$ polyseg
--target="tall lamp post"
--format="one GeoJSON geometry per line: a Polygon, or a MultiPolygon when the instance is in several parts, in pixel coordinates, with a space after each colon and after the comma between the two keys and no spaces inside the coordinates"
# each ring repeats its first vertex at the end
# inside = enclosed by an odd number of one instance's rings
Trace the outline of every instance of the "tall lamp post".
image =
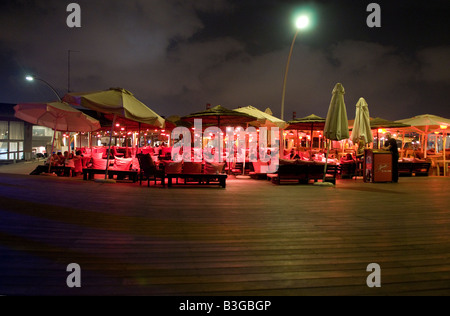
{"type": "Polygon", "coordinates": [[[37,80],[41,81],[47,85],[53,92],[57,97],[60,102],[62,102],[61,98],[60,97],[54,88],[46,81],[40,78],[37,78],[33,76],[28,76],[27,75],[26,80],[31,82],[35,80],[37,80]]]}
{"type": "Polygon", "coordinates": [[[287,62],[286,67],[283,85],[282,99],[281,106],[281,120],[284,120],[284,105],[285,101],[286,85],[290,61],[296,39],[300,30],[306,29],[309,26],[310,22],[309,17],[305,15],[303,15],[298,18],[296,22],[296,26],[297,30],[294,36],[290,49],[290,51],[287,62]]]}
{"type": "MultiPolygon", "coordinates": [[[[56,91],[48,82],[43,79],[28,75],[25,79],[30,82],[34,82],[32,81],[37,80],[41,81],[49,87],[57,97],[60,103],[62,101],[60,97],[56,91]]],[[[56,125],[53,134],[52,147],[51,151],[49,155],[49,166],[48,173],[50,173],[51,167],[52,154],[56,137],[56,125]]],[[[70,145],[69,143],[69,147],[70,149],[70,145]]]]}

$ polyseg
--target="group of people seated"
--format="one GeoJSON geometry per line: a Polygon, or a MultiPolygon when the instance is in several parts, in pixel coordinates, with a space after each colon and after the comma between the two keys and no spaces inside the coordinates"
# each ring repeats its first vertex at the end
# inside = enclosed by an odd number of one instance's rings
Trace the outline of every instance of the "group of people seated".
{"type": "MultiPolygon", "coordinates": [[[[297,151],[293,148],[291,150],[287,152],[285,150],[285,154],[284,159],[293,160],[298,160],[296,159],[307,161],[313,161],[311,160],[320,161],[324,161],[325,158],[326,160],[326,152],[314,150],[312,152],[308,150],[302,151],[303,150],[297,151]]],[[[336,153],[334,151],[330,151],[329,154],[328,159],[333,161],[336,157],[336,153]]]]}
{"type": "Polygon", "coordinates": [[[30,174],[34,175],[38,175],[42,173],[53,173],[59,176],[63,176],[76,175],[82,172],[82,160],[83,155],[81,150],[79,150],[74,153],[70,153],[66,150],[63,155],[61,152],[53,153],[46,161],[45,165],[40,165],[30,174]]]}

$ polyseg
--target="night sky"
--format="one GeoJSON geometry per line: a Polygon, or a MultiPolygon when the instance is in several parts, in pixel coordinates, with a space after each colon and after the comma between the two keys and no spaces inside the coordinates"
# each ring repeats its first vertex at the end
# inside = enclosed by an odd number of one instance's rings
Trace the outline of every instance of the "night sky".
{"type": "Polygon", "coordinates": [[[288,76],[284,119],[291,119],[294,110],[299,118],[312,114],[326,116],[334,85],[339,81],[346,89],[345,98],[349,120],[354,118],[355,106],[361,96],[368,102],[371,116],[394,120],[429,113],[450,118],[448,95],[450,91],[450,61],[449,28],[450,4],[448,0],[411,1],[337,1],[223,0],[104,0],[76,1],[81,7],[81,28],[68,28],[66,6],[73,1],[53,0],[1,0],[0,8],[0,103],[52,101],[56,98],[50,89],[39,82],[29,83],[24,80],[25,74],[33,74],[51,83],[62,97],[68,90],[68,50],[78,51],[71,54],[71,90],[79,92],[121,87],[131,91],[139,99],[162,116],[183,115],[204,110],[207,103],[231,108],[252,105],[263,110],[270,106],[275,116],[279,116],[284,72],[291,42],[295,33],[294,15],[303,9],[314,13],[314,25],[308,30],[300,33],[295,45],[288,76]],[[366,9],[371,2],[381,5],[381,28],[369,28],[365,22],[369,14],[366,9]]]}

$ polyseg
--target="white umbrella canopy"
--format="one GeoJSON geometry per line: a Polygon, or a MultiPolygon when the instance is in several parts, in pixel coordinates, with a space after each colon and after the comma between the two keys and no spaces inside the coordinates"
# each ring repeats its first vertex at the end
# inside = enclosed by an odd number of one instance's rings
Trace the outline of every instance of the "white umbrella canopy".
{"type": "Polygon", "coordinates": [[[288,124],[284,121],[264,111],[262,111],[257,108],[250,105],[246,107],[241,107],[234,110],[238,112],[245,113],[257,118],[258,119],[254,122],[249,122],[249,125],[265,126],[270,127],[278,127],[282,129],[286,128],[288,124]]]}
{"type": "MultiPolygon", "coordinates": [[[[72,107],[68,103],[56,101],[58,102],[42,103],[31,103],[17,104],[14,108],[16,117],[30,123],[51,128],[54,130],[51,153],[48,155],[51,157],[54,147],[56,131],[75,132],[91,132],[101,128],[100,122],[97,120],[72,107]]],[[[49,163],[49,173],[51,168],[51,163],[49,163]]]]}
{"type": "Polygon", "coordinates": [[[361,137],[364,139],[365,144],[372,143],[373,141],[373,136],[370,123],[370,118],[368,106],[367,102],[364,98],[360,98],[356,105],[356,112],[354,124],[350,138],[353,143],[357,143],[361,137]]]}
{"type": "Polygon", "coordinates": [[[427,133],[440,128],[441,124],[442,125],[450,126],[450,119],[445,118],[438,116],[429,114],[425,114],[409,118],[395,121],[402,123],[407,124],[414,127],[419,131],[427,133]]]}
{"type": "Polygon", "coordinates": [[[71,104],[78,105],[89,109],[108,114],[111,114],[145,124],[151,125],[156,127],[163,128],[164,126],[165,120],[139,100],[129,91],[121,88],[111,88],[107,90],[88,92],[69,93],[64,96],[63,100],[71,104]]]}
{"type": "MultiPolygon", "coordinates": [[[[426,159],[427,155],[428,139],[427,135],[432,132],[441,128],[441,126],[450,126],[450,119],[444,118],[439,116],[428,114],[423,114],[425,115],[420,115],[410,118],[399,120],[395,122],[397,122],[410,125],[416,131],[422,134],[427,138],[425,143],[424,156],[426,159]]],[[[444,156],[445,154],[445,145],[444,147],[444,156]]]]}
{"type": "MultiPolygon", "coordinates": [[[[277,127],[281,130],[285,129],[288,125],[288,123],[272,115],[272,111],[268,107],[264,112],[255,107],[250,105],[248,106],[235,109],[235,111],[247,114],[256,118],[256,121],[249,122],[247,125],[250,125],[260,127],[277,127]]],[[[243,175],[245,172],[245,158],[244,162],[243,175]]]]}
{"type": "Polygon", "coordinates": [[[107,181],[111,148],[113,130],[117,117],[128,119],[137,122],[161,128],[165,127],[165,120],[136,98],[134,96],[131,92],[122,88],[111,88],[108,90],[97,91],[82,93],[69,93],[64,96],[63,100],[69,103],[82,106],[83,107],[100,112],[113,115],[113,123],[111,128],[108,153],[107,158],[107,165],[105,175],[105,181],[107,181]]]}
{"type": "Polygon", "coordinates": [[[32,124],[48,127],[58,131],[75,132],[91,132],[101,128],[99,121],[70,106],[70,105],[64,102],[51,102],[49,103],[31,103],[17,104],[14,108],[16,117],[32,124]]]}

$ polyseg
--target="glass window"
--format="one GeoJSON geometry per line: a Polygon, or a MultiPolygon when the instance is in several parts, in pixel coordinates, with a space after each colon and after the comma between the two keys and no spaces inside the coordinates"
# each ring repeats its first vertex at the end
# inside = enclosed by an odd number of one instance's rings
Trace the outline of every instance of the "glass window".
{"type": "Polygon", "coordinates": [[[23,140],[24,138],[24,124],[23,122],[19,122],[11,121],[10,124],[10,138],[8,139],[15,140],[23,140]]]}
{"type": "Polygon", "coordinates": [[[9,151],[12,152],[16,152],[18,150],[18,146],[17,142],[10,142],[9,147],[9,151]]]}
{"type": "Polygon", "coordinates": [[[0,121],[0,139],[8,139],[8,122],[6,121],[0,121]]]}
{"type": "Polygon", "coordinates": [[[49,128],[41,126],[33,126],[33,136],[53,136],[53,130],[49,128]]]}
{"type": "Polygon", "coordinates": [[[7,160],[7,154],[0,154],[0,160],[7,160]]]}
{"type": "Polygon", "coordinates": [[[23,151],[25,149],[23,147],[24,143],[25,142],[19,142],[19,151],[23,151]]]}
{"type": "Polygon", "coordinates": [[[0,153],[7,153],[8,151],[8,142],[0,142],[0,153]]]}

